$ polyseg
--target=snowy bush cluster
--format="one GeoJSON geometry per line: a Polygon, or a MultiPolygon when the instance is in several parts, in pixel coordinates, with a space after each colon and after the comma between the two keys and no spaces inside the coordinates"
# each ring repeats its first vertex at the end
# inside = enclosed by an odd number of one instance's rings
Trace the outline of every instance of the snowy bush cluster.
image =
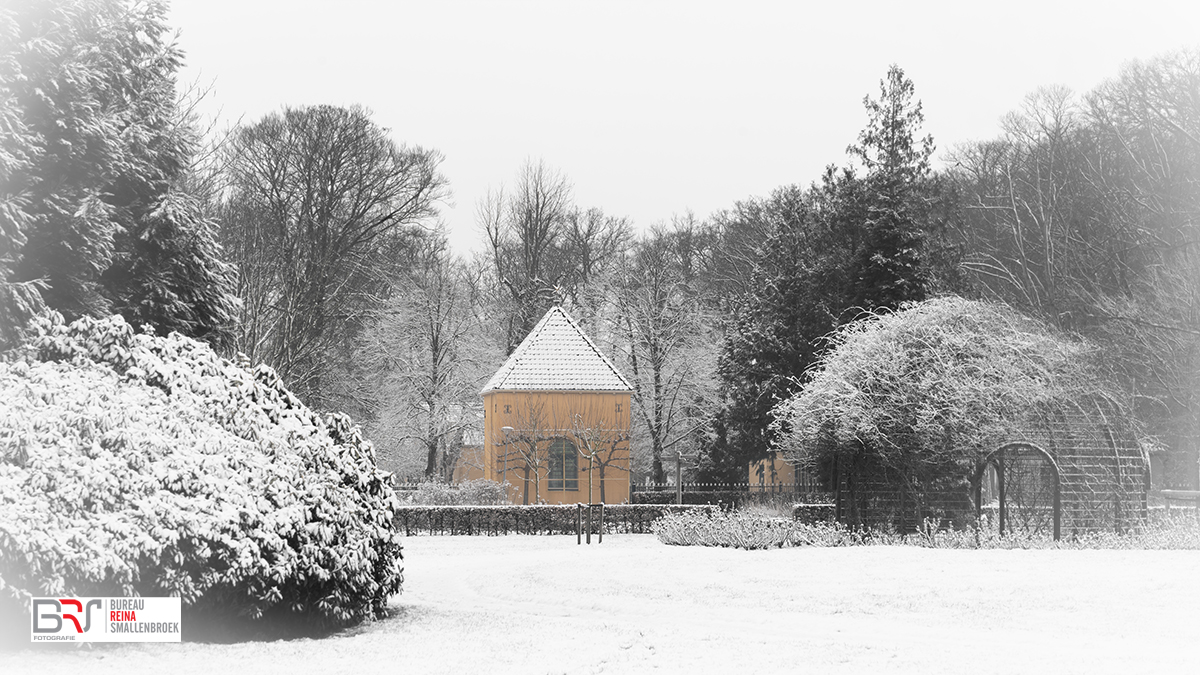
{"type": "Polygon", "coordinates": [[[689,512],[667,514],[653,524],[652,531],[660,541],[668,545],[730,547],[752,550],[796,546],[838,547],[868,545],[906,545],[930,548],[983,549],[1155,549],[1200,550],[1200,526],[1191,514],[1169,518],[1157,516],[1128,533],[1090,532],[1056,541],[1047,533],[1008,533],[1001,537],[995,528],[963,529],[942,528],[927,519],[915,533],[902,534],[887,530],[854,528],[832,521],[805,522],[783,518],[772,518],[745,511],[707,513],[689,512]]]}
{"type": "Polygon", "coordinates": [[[1036,549],[1119,549],[1142,550],[1200,550],[1200,525],[1192,513],[1174,514],[1170,517],[1152,513],[1150,517],[1127,532],[1101,531],[1088,531],[1075,533],[1057,542],[1047,533],[1008,532],[1002,536],[985,519],[980,530],[968,529],[938,528],[928,520],[914,535],[876,535],[885,543],[900,543],[935,548],[1036,549]]]}
{"type": "Polygon", "coordinates": [[[508,503],[507,491],[503,483],[486,479],[477,479],[455,484],[432,481],[419,484],[416,489],[408,495],[404,502],[419,505],[496,505],[508,503]]]}
{"type": "Polygon", "coordinates": [[[787,518],[770,517],[746,511],[689,512],[667,515],[652,524],[652,531],[661,542],[671,545],[689,545],[733,547],[751,550],[777,548],[792,544],[797,524],[794,520],[787,518]]]}
{"type": "MultiPolygon", "coordinates": [[[[576,504],[534,505],[452,506],[400,506],[396,515],[397,529],[408,535],[423,534],[456,535],[505,535],[510,533],[544,535],[575,534],[579,510],[576,504]]],[[[594,522],[593,531],[599,532],[602,526],[605,533],[649,533],[654,522],[666,514],[717,511],[717,506],[611,504],[604,507],[604,523],[594,522]]],[[[592,516],[597,522],[600,517],[600,509],[595,509],[592,516]]],[[[587,518],[587,511],[583,510],[583,519],[587,518]]]]}
{"type": "Polygon", "coordinates": [[[392,526],[397,500],[384,474],[376,468],[372,448],[344,416],[318,416],[285,390],[272,370],[262,365],[252,372],[216,355],[207,345],[174,334],[166,338],[133,331],[120,317],[63,324],[60,319],[38,319],[29,350],[0,364],[0,593],[20,601],[43,595],[179,595],[187,607],[259,618],[265,613],[296,613],[323,625],[345,624],[383,613],[387,599],[401,589],[402,577],[401,539],[392,526]]]}

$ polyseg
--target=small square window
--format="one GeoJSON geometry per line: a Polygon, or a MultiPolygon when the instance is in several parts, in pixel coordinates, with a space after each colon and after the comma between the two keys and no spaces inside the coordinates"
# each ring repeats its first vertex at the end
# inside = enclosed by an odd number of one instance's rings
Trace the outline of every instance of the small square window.
{"type": "Polygon", "coordinates": [[[504,413],[507,414],[511,414],[511,405],[507,403],[504,407],[504,413]]]}

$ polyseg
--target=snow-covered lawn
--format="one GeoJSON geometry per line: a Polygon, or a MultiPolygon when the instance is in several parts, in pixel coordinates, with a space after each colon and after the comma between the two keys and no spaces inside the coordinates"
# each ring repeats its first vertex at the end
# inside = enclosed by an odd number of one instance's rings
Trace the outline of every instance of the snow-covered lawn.
{"type": "Polygon", "coordinates": [[[1166,673],[1200,664],[1200,551],[1108,551],[936,550],[907,547],[804,548],[750,552],[730,549],[668,547],[648,535],[607,536],[603,545],[577,546],[573,537],[413,537],[406,540],[406,591],[392,602],[396,615],[325,638],[268,642],[101,645],[92,651],[40,651],[36,646],[0,657],[0,673],[309,673],[569,673],[900,672],[923,673],[1166,673]]]}

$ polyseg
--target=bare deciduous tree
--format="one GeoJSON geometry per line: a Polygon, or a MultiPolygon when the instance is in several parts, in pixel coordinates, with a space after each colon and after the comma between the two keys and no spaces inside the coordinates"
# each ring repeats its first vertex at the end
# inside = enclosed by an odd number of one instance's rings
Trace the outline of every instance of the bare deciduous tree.
{"type": "Polygon", "coordinates": [[[492,191],[477,204],[476,219],[487,239],[492,279],[500,312],[498,319],[509,350],[514,349],[548,308],[555,304],[572,303],[579,320],[588,325],[600,313],[605,302],[603,288],[609,273],[630,243],[632,228],[628,219],[606,215],[600,208],[580,209],[573,204],[571,185],[560,172],[550,169],[542,161],[523,165],[514,189],[492,191]]]}
{"type": "Polygon", "coordinates": [[[634,389],[632,397],[640,429],[648,440],[651,480],[657,483],[665,482],[663,454],[694,434],[710,419],[715,407],[715,345],[710,335],[703,305],[686,273],[688,258],[679,253],[690,251],[679,240],[690,232],[686,227],[673,230],[654,229],[638,246],[624,273],[625,282],[619,294],[617,318],[622,336],[626,371],[634,389]]]}
{"type": "Polygon", "coordinates": [[[335,361],[344,360],[368,310],[388,295],[398,256],[406,246],[412,229],[434,216],[436,202],[446,194],[445,180],[437,170],[442,157],[436,151],[400,146],[359,107],[316,106],[286,109],[238,130],[230,144],[227,181],[221,205],[222,243],[239,270],[239,294],[244,303],[234,347],[254,360],[271,364],[289,386],[314,407],[331,407],[329,378],[335,361]]]}
{"type": "Polygon", "coordinates": [[[394,466],[412,467],[413,461],[395,455],[418,450],[426,479],[450,479],[465,435],[482,421],[478,391],[500,360],[500,352],[481,337],[485,333],[477,310],[476,286],[465,263],[451,257],[445,236],[440,234],[422,239],[392,297],[377,310],[372,311],[372,321],[364,331],[357,360],[371,384],[365,391],[373,408],[375,421],[368,426],[373,439],[394,466]]]}
{"type": "Polygon", "coordinates": [[[573,417],[571,433],[576,448],[581,458],[587,460],[587,466],[580,469],[588,473],[588,482],[587,503],[595,503],[596,488],[599,488],[599,503],[607,503],[606,481],[611,473],[623,473],[628,478],[630,471],[630,429],[603,422],[603,418],[593,406],[593,410],[586,414],[577,414],[573,417]]]}
{"type": "Polygon", "coordinates": [[[549,168],[542,162],[528,161],[520,171],[515,189],[506,196],[503,190],[490,194],[477,206],[477,217],[488,239],[496,283],[504,289],[503,295],[507,308],[504,330],[509,352],[517,346],[545,310],[556,301],[554,290],[564,279],[567,273],[557,255],[567,218],[572,208],[571,185],[561,173],[549,168]]]}
{"type": "Polygon", "coordinates": [[[548,402],[543,396],[527,395],[521,397],[521,403],[514,406],[512,425],[503,429],[500,438],[493,439],[494,445],[500,449],[497,459],[501,468],[502,482],[511,484],[507,474],[512,470],[520,473],[522,482],[522,504],[536,503],[541,502],[540,479],[545,474],[549,463],[547,443],[557,435],[548,408],[548,402]]]}
{"type": "Polygon", "coordinates": [[[1106,350],[1105,360],[1138,408],[1140,418],[1174,450],[1168,471],[1184,485],[1195,484],[1195,449],[1200,441],[1200,400],[1197,396],[1197,359],[1200,330],[1200,263],[1200,168],[1200,101],[1195,94],[1200,78],[1200,54],[1185,52],[1127,66],[1122,74],[1080,100],[1063,89],[1039,90],[1006,120],[1001,138],[959,149],[952,175],[967,200],[961,231],[968,267],[983,291],[1094,339],[1106,350]]]}
{"type": "Polygon", "coordinates": [[[574,210],[568,216],[564,233],[562,254],[570,264],[565,293],[573,305],[575,316],[585,324],[593,324],[611,298],[613,272],[633,241],[632,226],[629,219],[606,215],[599,207],[585,210],[574,210]]]}

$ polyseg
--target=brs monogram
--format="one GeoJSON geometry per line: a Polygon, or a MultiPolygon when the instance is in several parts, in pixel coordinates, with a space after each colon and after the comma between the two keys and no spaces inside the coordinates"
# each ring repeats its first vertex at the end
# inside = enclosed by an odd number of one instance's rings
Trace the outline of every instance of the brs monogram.
{"type": "Polygon", "coordinates": [[[69,635],[71,626],[63,624],[65,619],[73,626],[75,634],[82,634],[91,629],[93,608],[102,611],[102,601],[98,599],[91,599],[86,602],[76,599],[57,599],[38,598],[33,600],[33,620],[32,633],[37,634],[58,634],[64,632],[64,626],[69,635]],[[74,609],[74,613],[64,611],[64,607],[74,609]],[[54,611],[44,611],[52,607],[54,611]],[[83,623],[78,619],[83,616],[83,623]]]}

